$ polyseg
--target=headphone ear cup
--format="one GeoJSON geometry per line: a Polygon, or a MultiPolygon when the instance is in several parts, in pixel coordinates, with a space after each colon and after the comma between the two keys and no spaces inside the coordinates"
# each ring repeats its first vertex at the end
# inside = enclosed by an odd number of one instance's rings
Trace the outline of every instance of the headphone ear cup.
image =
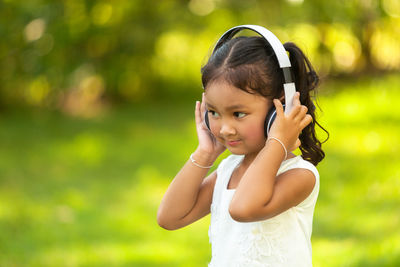
{"type": "MultiPolygon", "coordinates": [[[[271,110],[269,110],[265,121],[264,128],[265,137],[268,137],[269,132],[272,125],[276,118],[276,110],[275,106],[274,106],[269,109],[271,110]]],[[[285,109],[285,104],[282,104],[283,108],[285,109]]]]}
{"type": "Polygon", "coordinates": [[[206,123],[207,128],[211,131],[209,123],[208,115],[208,111],[206,110],[204,117],[205,125],[206,123]]]}
{"type": "Polygon", "coordinates": [[[268,134],[272,125],[272,124],[275,119],[276,115],[276,111],[275,107],[272,107],[268,112],[268,113],[265,120],[264,128],[264,132],[266,139],[268,136],[268,134]]]}

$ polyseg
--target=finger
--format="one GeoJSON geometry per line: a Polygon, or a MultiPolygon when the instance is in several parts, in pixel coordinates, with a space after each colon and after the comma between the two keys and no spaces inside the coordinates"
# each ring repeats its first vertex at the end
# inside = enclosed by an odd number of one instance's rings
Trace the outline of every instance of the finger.
{"type": "Polygon", "coordinates": [[[199,125],[200,124],[202,120],[201,117],[200,106],[200,102],[198,101],[196,101],[195,108],[195,119],[196,125],[199,125]]]}
{"type": "Polygon", "coordinates": [[[273,99],[273,103],[274,103],[277,115],[278,116],[280,117],[283,116],[284,112],[282,103],[277,99],[273,99]]]}
{"type": "Polygon", "coordinates": [[[301,105],[300,100],[300,93],[298,92],[296,92],[293,98],[293,104],[294,106],[298,106],[301,105]]]}
{"type": "Polygon", "coordinates": [[[301,106],[297,105],[293,107],[289,114],[289,117],[293,119],[296,119],[301,110],[301,106]]]}
{"type": "Polygon", "coordinates": [[[298,114],[300,111],[301,104],[300,101],[300,93],[298,92],[296,92],[293,98],[293,104],[291,112],[290,111],[289,115],[291,118],[295,118],[298,114]]]}
{"type": "Polygon", "coordinates": [[[301,122],[300,125],[301,129],[304,129],[307,125],[311,123],[312,121],[313,120],[311,115],[310,114],[306,114],[304,118],[301,122]]]}
{"type": "Polygon", "coordinates": [[[297,118],[300,122],[303,118],[304,120],[305,115],[307,114],[308,108],[306,106],[302,105],[301,104],[300,109],[297,115],[296,116],[296,120],[297,118]]]}
{"type": "Polygon", "coordinates": [[[204,114],[206,112],[205,101],[205,95],[203,92],[202,94],[201,109],[202,114],[204,114]]]}

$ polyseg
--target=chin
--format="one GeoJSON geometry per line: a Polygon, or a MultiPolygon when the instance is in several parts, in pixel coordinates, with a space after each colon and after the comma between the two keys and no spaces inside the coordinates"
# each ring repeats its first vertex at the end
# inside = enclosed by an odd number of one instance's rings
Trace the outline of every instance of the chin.
{"type": "Polygon", "coordinates": [[[226,148],[232,153],[230,154],[239,155],[245,155],[249,153],[250,152],[239,148],[229,147],[226,148]]]}

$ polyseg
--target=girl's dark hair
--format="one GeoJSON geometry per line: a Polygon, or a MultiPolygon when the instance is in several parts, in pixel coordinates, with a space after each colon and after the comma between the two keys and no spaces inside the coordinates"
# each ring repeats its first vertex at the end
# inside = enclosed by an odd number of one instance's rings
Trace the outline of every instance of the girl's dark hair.
{"type": "MultiPolygon", "coordinates": [[[[251,94],[257,94],[271,99],[280,97],[284,95],[283,85],[284,79],[282,71],[279,66],[278,61],[272,48],[266,40],[260,37],[236,37],[226,42],[213,53],[206,64],[201,68],[203,88],[206,89],[209,84],[215,81],[223,80],[236,87],[251,94]]],[[[303,158],[316,165],[326,156],[321,147],[321,143],[318,139],[315,132],[315,124],[328,134],[328,138],[324,142],[329,138],[329,133],[317,122],[315,114],[316,108],[312,100],[315,95],[315,90],[319,83],[319,79],[310,62],[301,50],[293,43],[289,42],[284,44],[284,48],[289,52],[292,74],[295,80],[296,90],[300,92],[300,102],[308,108],[308,114],[312,115],[313,121],[305,127],[299,137],[301,144],[300,148],[303,158]]]]}

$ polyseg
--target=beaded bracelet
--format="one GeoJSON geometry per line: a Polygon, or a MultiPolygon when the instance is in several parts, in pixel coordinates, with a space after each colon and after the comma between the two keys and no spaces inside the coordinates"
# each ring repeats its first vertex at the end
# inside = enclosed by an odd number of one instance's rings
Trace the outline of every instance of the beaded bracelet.
{"type": "Polygon", "coordinates": [[[193,154],[191,154],[190,157],[191,162],[196,166],[200,168],[207,169],[208,169],[214,166],[215,165],[207,166],[203,166],[197,163],[196,160],[193,159],[193,154]]]}
{"type": "Polygon", "coordinates": [[[284,160],[288,159],[287,158],[287,154],[288,156],[287,150],[285,146],[282,141],[277,138],[273,137],[268,137],[267,141],[271,139],[278,141],[282,146],[285,152],[285,156],[284,160]]]}

